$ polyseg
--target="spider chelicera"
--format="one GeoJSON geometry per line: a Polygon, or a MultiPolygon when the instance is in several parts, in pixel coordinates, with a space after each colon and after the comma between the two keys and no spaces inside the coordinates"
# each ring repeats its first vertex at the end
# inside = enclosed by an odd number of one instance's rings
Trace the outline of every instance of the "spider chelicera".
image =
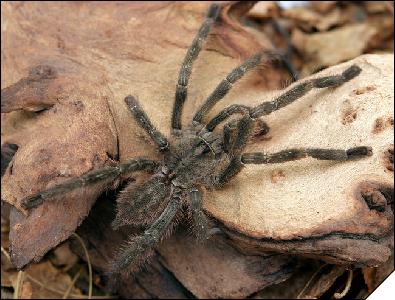
{"type": "Polygon", "coordinates": [[[149,180],[140,184],[130,182],[117,198],[117,213],[112,225],[114,229],[126,225],[144,225],[146,229],[142,234],[132,237],[120,249],[111,265],[111,272],[116,273],[123,271],[136,271],[153,252],[154,248],[171,229],[182,214],[185,206],[194,224],[194,231],[198,240],[206,240],[210,235],[210,228],[208,219],[202,209],[201,188],[220,188],[234,177],[248,164],[262,164],[281,163],[308,157],[324,160],[345,161],[361,158],[372,154],[371,148],[366,146],[353,147],[347,150],[307,148],[289,149],[274,153],[244,153],[245,148],[254,124],[263,116],[267,115],[289,104],[303,96],[314,88],[326,88],[339,86],[359,75],[361,69],[355,65],[350,66],[339,75],[327,76],[295,83],[282,94],[271,101],[263,103],[255,107],[234,104],[224,109],[207,123],[205,119],[207,114],[228,92],[237,81],[247,72],[262,63],[281,59],[281,55],[273,51],[262,51],[252,56],[232,71],[219,84],[196,113],[187,128],[182,128],[181,121],[182,108],[187,97],[187,89],[193,62],[197,57],[208,34],[219,14],[220,8],[218,4],[212,4],[209,8],[207,15],[185,57],[179,72],[171,123],[173,136],[169,139],[156,129],[133,96],[126,96],[125,102],[133,116],[158,147],[163,156],[163,161],[155,161],[145,158],[135,158],[118,165],[94,170],[23,199],[22,204],[25,208],[29,209],[68,191],[104,180],[111,181],[131,172],[144,170],[153,173],[149,180]],[[214,131],[217,126],[233,115],[240,115],[224,124],[223,129],[214,131]]]}

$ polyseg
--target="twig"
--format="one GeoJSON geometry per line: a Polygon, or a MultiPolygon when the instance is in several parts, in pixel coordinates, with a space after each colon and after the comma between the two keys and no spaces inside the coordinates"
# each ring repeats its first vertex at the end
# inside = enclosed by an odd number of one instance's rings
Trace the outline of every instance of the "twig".
{"type": "Polygon", "coordinates": [[[312,281],[323,268],[324,267],[328,265],[329,264],[325,264],[321,266],[317,269],[317,270],[312,276],[306,284],[299,294],[298,293],[297,299],[300,299],[301,296],[309,286],[312,281]]]}
{"type": "Polygon", "coordinates": [[[89,284],[88,299],[90,299],[92,298],[93,278],[92,272],[92,268],[89,255],[86,247],[84,242],[80,236],[78,234],[74,233],[71,235],[73,235],[78,239],[82,246],[85,253],[85,254],[87,261],[89,272],[89,284]]]}
{"type": "Polygon", "coordinates": [[[348,275],[348,277],[346,285],[344,289],[341,293],[337,293],[337,292],[333,295],[335,299],[340,299],[342,298],[349,292],[351,285],[353,277],[353,270],[349,270],[348,275]]]}
{"type": "Polygon", "coordinates": [[[24,272],[23,271],[19,271],[17,276],[17,280],[13,297],[13,299],[19,299],[21,290],[23,285],[24,276],[24,272]]]}
{"type": "Polygon", "coordinates": [[[1,252],[5,255],[7,259],[11,262],[10,256],[7,251],[2,247],[4,246],[1,246],[1,252]]]}
{"type": "MultiPolygon", "coordinates": [[[[47,290],[60,295],[64,295],[65,293],[65,291],[60,291],[47,286],[43,284],[43,283],[29,275],[30,274],[26,274],[26,276],[29,280],[43,288],[47,290]]],[[[89,299],[89,296],[70,293],[69,296],[74,298],[81,299],[89,299]]],[[[92,296],[91,300],[92,299],[115,299],[119,297],[115,296],[92,296]]]]}
{"type": "Polygon", "coordinates": [[[67,299],[70,293],[72,288],[73,288],[76,281],[79,277],[81,273],[82,269],[82,266],[73,278],[71,283],[66,291],[63,296],[62,299],[67,299]]]}
{"type": "MultiPolygon", "coordinates": [[[[19,271],[17,281],[13,298],[16,299],[20,296],[19,291],[23,279],[23,275],[25,275],[27,279],[40,286],[40,287],[52,292],[64,296],[62,297],[68,296],[79,299],[115,299],[119,296],[112,296],[108,295],[104,296],[96,296],[88,295],[88,296],[71,293],[70,294],[68,290],[64,291],[60,291],[47,286],[38,280],[34,278],[27,273],[22,272],[24,271],[19,271]]],[[[1,246],[1,251],[7,258],[11,262],[10,257],[7,251],[1,246]]],[[[90,270],[90,275],[92,274],[91,270],[92,271],[89,257],[87,251],[86,254],[88,262],[88,266],[90,270]]],[[[81,269],[73,279],[71,287],[72,287],[77,279],[79,274],[81,271],[81,269]]],[[[84,250],[86,250],[86,248],[81,238],[76,234],[75,234],[80,241],[83,246],[84,250]]],[[[92,276],[90,276],[90,287],[92,287],[92,276]]]]}

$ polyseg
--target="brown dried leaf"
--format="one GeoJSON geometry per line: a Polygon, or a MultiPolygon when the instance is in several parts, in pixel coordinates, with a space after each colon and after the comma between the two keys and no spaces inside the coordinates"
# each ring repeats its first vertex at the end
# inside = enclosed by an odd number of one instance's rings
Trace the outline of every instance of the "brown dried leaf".
{"type": "MultiPolygon", "coordinates": [[[[25,282],[31,284],[32,288],[32,299],[45,299],[58,298],[64,295],[67,289],[72,283],[70,276],[66,274],[61,272],[53,266],[50,262],[46,261],[38,264],[33,264],[29,266],[26,270],[25,278],[25,282]],[[40,282],[43,286],[37,283],[40,282]]],[[[76,295],[82,296],[81,291],[73,286],[71,289],[70,293],[76,295]]]]}
{"type": "Polygon", "coordinates": [[[276,1],[258,1],[260,2],[256,3],[248,13],[249,18],[250,17],[257,18],[269,18],[278,17],[280,13],[280,8],[277,3],[276,1]]]}
{"type": "MultiPolygon", "coordinates": [[[[62,297],[66,291],[72,284],[72,280],[68,274],[55,267],[48,261],[44,261],[38,264],[34,264],[30,265],[22,271],[18,271],[12,266],[7,249],[9,243],[8,234],[2,230],[1,239],[2,250],[1,253],[1,285],[3,291],[3,287],[11,287],[15,290],[17,285],[18,273],[22,272],[19,283],[19,299],[54,299],[62,297]]],[[[73,286],[73,285],[69,292],[75,296],[82,296],[81,291],[73,286]]]]}
{"type": "Polygon", "coordinates": [[[301,6],[299,7],[295,7],[284,10],[281,12],[281,16],[285,18],[288,18],[293,20],[299,25],[307,28],[311,28],[315,26],[321,19],[322,15],[313,11],[309,8],[307,7],[301,6]]]}
{"type": "Polygon", "coordinates": [[[334,8],[331,12],[326,14],[321,17],[320,21],[316,24],[316,28],[320,31],[326,31],[331,28],[335,26],[337,26],[341,24],[342,20],[341,16],[342,14],[341,10],[338,8],[334,8]]]}
{"type": "Polygon", "coordinates": [[[53,251],[50,260],[53,265],[62,269],[64,272],[70,269],[77,263],[78,259],[77,255],[72,252],[69,247],[69,243],[66,242],[56,247],[53,251]]]}
{"type": "Polygon", "coordinates": [[[292,34],[292,43],[303,55],[305,63],[301,72],[302,77],[309,75],[319,70],[357,57],[363,53],[367,48],[370,42],[377,32],[375,28],[364,23],[362,24],[357,24],[344,26],[338,29],[327,32],[316,33],[312,34],[305,34],[296,28],[292,34]]]}
{"type": "Polygon", "coordinates": [[[336,7],[336,6],[339,1],[310,1],[309,4],[312,9],[322,14],[328,13],[330,11],[334,8],[336,7]]]}
{"type": "Polygon", "coordinates": [[[389,1],[364,1],[363,3],[366,8],[367,12],[372,14],[375,13],[379,13],[388,12],[388,4],[391,2],[389,1]]]}

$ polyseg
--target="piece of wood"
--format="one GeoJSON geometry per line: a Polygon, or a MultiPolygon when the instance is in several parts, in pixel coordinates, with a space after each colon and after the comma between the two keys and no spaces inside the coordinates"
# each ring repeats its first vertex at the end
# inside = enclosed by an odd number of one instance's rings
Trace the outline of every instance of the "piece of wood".
{"type": "Polygon", "coordinates": [[[226,239],[220,236],[211,239],[203,244],[198,244],[193,236],[189,235],[184,232],[179,232],[164,242],[158,250],[161,255],[161,260],[164,264],[184,285],[189,290],[199,299],[241,299],[257,292],[267,286],[279,283],[289,278],[292,274],[297,260],[286,255],[282,255],[277,253],[269,253],[258,255],[245,255],[227,243],[226,239]]]}
{"type": "MultiPolygon", "coordinates": [[[[129,93],[137,97],[153,122],[162,132],[168,135],[176,82],[181,62],[203,19],[209,3],[136,3],[99,3],[89,2],[57,3],[2,3],[2,25],[4,37],[2,48],[2,143],[16,143],[19,147],[12,163],[2,179],[2,199],[15,207],[11,213],[11,256],[16,266],[22,267],[33,259],[37,261],[50,249],[68,237],[87,215],[92,205],[103,189],[104,185],[91,186],[71,193],[59,200],[46,203],[28,213],[22,210],[20,203],[22,198],[70,178],[112,163],[116,159],[123,160],[139,156],[159,158],[156,149],[133,119],[123,100],[129,93]]],[[[227,15],[247,10],[242,3],[231,10],[231,4],[224,4],[222,20],[215,28],[194,68],[188,97],[183,116],[184,121],[190,119],[197,106],[226,74],[241,61],[265,45],[260,44],[238,22],[227,15]]],[[[272,67],[268,67],[259,78],[240,85],[246,89],[251,87],[260,90],[280,87],[283,75],[272,67]]]]}
{"type": "MultiPolygon", "coordinates": [[[[245,248],[272,250],[318,256],[334,263],[347,264],[377,265],[388,260],[392,250],[393,210],[393,171],[390,167],[393,163],[393,92],[393,55],[365,55],[354,60],[328,69],[313,76],[314,77],[337,74],[352,64],[358,64],[363,70],[358,77],[338,88],[329,90],[315,90],[300,100],[265,118],[271,128],[265,142],[249,145],[246,151],[264,151],[269,153],[293,147],[315,147],[345,149],[366,144],[373,148],[373,156],[356,161],[341,163],[308,159],[273,165],[249,165],[228,185],[223,190],[208,192],[205,197],[205,208],[213,216],[221,221],[236,243],[245,248]],[[377,121],[380,117],[390,121],[377,132],[377,121]],[[381,202],[377,207],[373,202],[381,202]]],[[[258,103],[272,97],[262,97],[250,98],[250,103],[258,103]]]]}
{"type": "MultiPolygon", "coordinates": [[[[15,143],[19,147],[2,180],[2,199],[13,205],[10,220],[11,257],[15,265],[20,268],[33,260],[38,260],[50,249],[68,237],[84,219],[98,196],[104,190],[104,184],[89,187],[69,194],[58,201],[48,202],[30,212],[22,211],[20,204],[22,198],[69,178],[120,160],[141,156],[160,158],[155,148],[132,118],[123,100],[129,93],[137,97],[155,125],[167,136],[170,131],[170,119],[178,70],[186,51],[203,19],[208,3],[172,3],[124,2],[118,3],[78,2],[66,3],[2,2],[2,24],[4,39],[2,46],[2,111],[2,143],[15,143]]],[[[353,62],[362,68],[361,75],[337,89],[313,91],[299,101],[267,117],[270,130],[259,142],[249,146],[247,151],[275,151],[299,146],[343,149],[360,145],[373,146],[373,156],[358,161],[343,163],[324,162],[311,159],[269,166],[249,166],[224,188],[217,191],[206,191],[204,200],[207,213],[215,217],[237,246],[245,252],[261,253],[269,250],[318,257],[334,263],[374,266],[388,259],[392,249],[390,244],[393,216],[390,206],[393,196],[393,171],[388,168],[393,138],[391,121],[377,132],[376,119],[393,120],[393,55],[367,55],[315,75],[339,74],[353,62]]],[[[258,49],[269,48],[242,26],[234,16],[247,10],[241,5],[224,4],[225,8],[205,47],[194,66],[187,100],[184,108],[183,121],[188,121],[205,98],[231,69],[258,49]]],[[[279,89],[287,76],[276,67],[266,66],[248,74],[212,112],[211,117],[223,107],[232,103],[255,105],[269,99],[277,93],[266,93],[270,89],[279,89]]]]}

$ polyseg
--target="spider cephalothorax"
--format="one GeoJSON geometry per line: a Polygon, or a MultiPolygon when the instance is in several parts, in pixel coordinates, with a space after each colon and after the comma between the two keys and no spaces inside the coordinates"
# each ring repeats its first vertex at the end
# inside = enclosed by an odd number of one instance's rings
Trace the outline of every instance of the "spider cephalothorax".
{"type": "Polygon", "coordinates": [[[197,57],[208,34],[219,13],[219,5],[213,4],[187,53],[180,70],[172,116],[172,136],[168,139],[154,127],[134,96],[125,97],[125,102],[138,124],[148,133],[163,155],[163,160],[159,162],[144,158],[131,159],[121,164],[92,171],[26,198],[21,202],[25,208],[31,208],[60,194],[85,185],[105,180],[111,181],[135,171],[145,170],[153,174],[144,184],[129,183],[117,199],[117,214],[113,224],[114,229],[124,225],[143,225],[147,228],[141,235],[133,236],[120,250],[111,266],[111,271],[116,273],[136,270],[150,254],[155,246],[172,228],[178,215],[183,212],[182,208],[186,207],[194,223],[194,230],[198,239],[203,240],[209,237],[210,230],[208,220],[202,209],[201,188],[220,188],[238,174],[246,164],[260,164],[281,163],[309,156],[321,160],[347,161],[371,155],[371,148],[364,146],[355,147],[347,150],[307,148],[293,148],[270,154],[264,153],[244,153],[245,147],[251,135],[253,127],[262,116],[267,115],[295,101],[314,88],[336,87],[358,76],[361,70],[358,66],[352,65],[340,74],[308,80],[295,84],[278,97],[255,107],[249,107],[245,105],[232,105],[224,109],[212,119],[206,122],[205,118],[210,109],[225,96],[235,82],[239,80],[246,72],[262,63],[281,59],[280,55],[271,51],[262,51],[252,56],[232,71],[228,75],[216,88],[197,112],[188,126],[182,129],[181,120],[182,107],[187,97],[187,88],[193,62],[197,57]],[[236,114],[241,116],[225,123],[228,117],[236,114]],[[222,130],[215,129],[218,124],[223,124],[222,130]]]}

